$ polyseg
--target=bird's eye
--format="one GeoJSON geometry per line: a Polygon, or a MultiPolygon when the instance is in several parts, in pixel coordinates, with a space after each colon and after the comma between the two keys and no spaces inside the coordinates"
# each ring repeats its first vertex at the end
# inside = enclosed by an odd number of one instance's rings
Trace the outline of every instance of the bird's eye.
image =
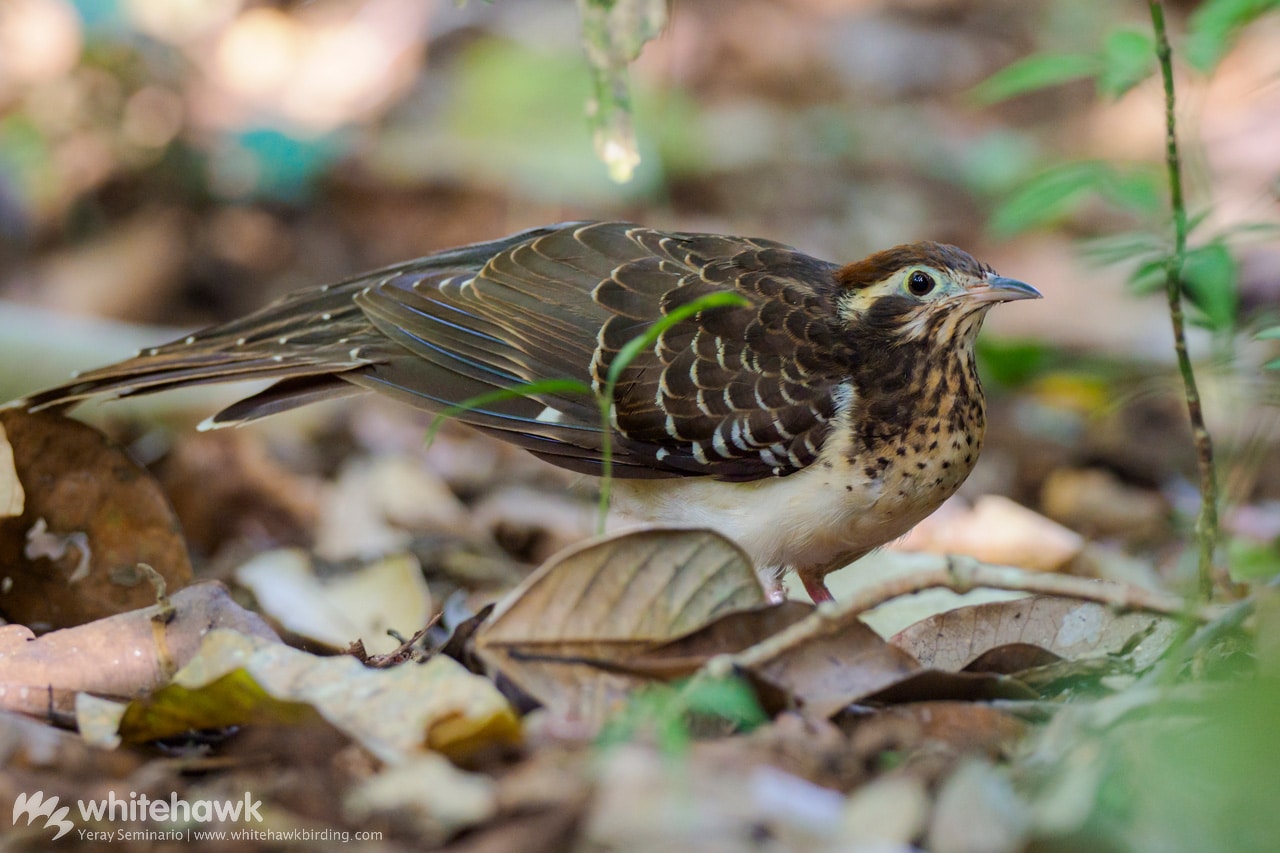
{"type": "Polygon", "coordinates": [[[917,296],[924,296],[934,289],[935,285],[934,279],[929,275],[922,271],[915,271],[908,277],[908,288],[911,293],[917,296]]]}

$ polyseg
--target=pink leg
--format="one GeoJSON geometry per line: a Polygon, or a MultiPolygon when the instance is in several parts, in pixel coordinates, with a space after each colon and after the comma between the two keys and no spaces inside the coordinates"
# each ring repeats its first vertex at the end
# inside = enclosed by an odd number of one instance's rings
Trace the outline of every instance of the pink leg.
{"type": "Polygon", "coordinates": [[[834,598],[825,585],[822,574],[810,573],[803,571],[797,571],[799,576],[806,591],[815,604],[821,604],[827,602],[834,602],[834,598]]]}

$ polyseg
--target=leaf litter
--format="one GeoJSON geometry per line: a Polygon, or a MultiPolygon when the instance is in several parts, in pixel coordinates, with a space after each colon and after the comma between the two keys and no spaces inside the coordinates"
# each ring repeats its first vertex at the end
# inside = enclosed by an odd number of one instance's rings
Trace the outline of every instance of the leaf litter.
{"type": "MultiPolygon", "coordinates": [[[[744,849],[764,832],[784,849],[811,849],[859,843],[924,844],[930,849],[1023,849],[1030,839],[1084,832],[1097,811],[1061,805],[1101,797],[1105,767],[1086,766],[1051,784],[1032,772],[1014,773],[1028,747],[1035,767],[1061,760],[1065,743],[1107,737],[1107,726],[1158,706],[1154,698],[1118,708],[1103,721],[1073,709],[1104,708],[1115,687],[1148,677],[1187,626],[1168,599],[1132,590],[1108,603],[1034,592],[1046,586],[1106,601],[1118,584],[1022,574],[1006,568],[886,552],[878,559],[903,560],[902,576],[928,581],[874,583],[834,609],[793,601],[770,605],[756,573],[736,546],[705,530],[647,528],[589,540],[552,556],[500,599],[467,591],[470,568],[450,580],[448,562],[423,571],[414,555],[442,540],[435,518],[458,519],[452,498],[441,512],[412,504],[431,497],[418,485],[388,473],[363,479],[367,488],[407,488],[408,501],[385,494],[374,506],[375,540],[395,529],[399,551],[380,561],[313,562],[304,550],[261,552],[225,574],[286,636],[293,648],[219,584],[181,585],[163,601],[38,636],[15,624],[2,629],[0,680],[7,708],[80,733],[94,748],[144,756],[149,748],[177,749],[192,766],[222,753],[213,773],[265,787],[272,774],[242,752],[259,731],[283,751],[308,742],[332,744],[310,758],[326,764],[313,780],[330,806],[317,818],[282,794],[280,821],[381,828],[393,838],[461,850],[497,845],[744,849]],[[994,579],[1025,595],[926,615],[885,639],[860,618],[882,601],[940,584],[968,590],[969,579],[994,579]],[[334,653],[355,640],[367,647],[358,657],[334,653]],[[984,815],[981,832],[966,817],[984,815]]],[[[19,444],[14,452],[17,486],[31,493],[19,444]]],[[[361,500],[350,479],[346,501],[361,500]]]]}

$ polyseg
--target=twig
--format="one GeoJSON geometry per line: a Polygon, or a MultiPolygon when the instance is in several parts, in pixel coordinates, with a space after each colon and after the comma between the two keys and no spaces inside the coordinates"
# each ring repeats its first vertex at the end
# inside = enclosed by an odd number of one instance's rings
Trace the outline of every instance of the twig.
{"type": "Polygon", "coordinates": [[[1204,419],[1202,405],[1187,347],[1181,296],[1181,287],[1187,240],[1187,216],[1183,194],[1179,148],[1176,135],[1175,98],[1171,50],[1166,29],[1163,6],[1160,0],[1148,0],[1165,96],[1166,148],[1165,153],[1174,223],[1174,251],[1166,261],[1166,290],[1177,358],[1196,450],[1200,477],[1201,506],[1195,526],[1199,545],[1199,593],[1204,600],[1211,599],[1213,590],[1214,558],[1218,538],[1217,487],[1212,442],[1204,419]]]}
{"type": "Polygon", "coordinates": [[[781,651],[819,632],[826,632],[857,619],[868,610],[895,598],[935,588],[945,588],[961,594],[979,587],[1057,596],[1097,602],[1124,611],[1137,610],[1205,622],[1217,616],[1216,611],[1190,605],[1180,597],[1121,583],[1063,575],[1038,573],[1012,567],[982,563],[970,557],[950,556],[939,558],[938,565],[921,569],[862,589],[852,598],[819,607],[817,611],[766,640],[736,655],[725,656],[719,666],[749,667],[771,659],[781,651]]]}

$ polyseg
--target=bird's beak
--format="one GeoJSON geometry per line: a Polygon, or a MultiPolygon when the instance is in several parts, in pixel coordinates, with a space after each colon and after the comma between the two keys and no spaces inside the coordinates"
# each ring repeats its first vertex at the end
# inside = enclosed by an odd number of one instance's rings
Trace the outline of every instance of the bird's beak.
{"type": "Polygon", "coordinates": [[[981,302],[1002,302],[1042,298],[1042,294],[1032,286],[1018,280],[991,275],[967,287],[963,296],[971,300],[981,302]]]}

